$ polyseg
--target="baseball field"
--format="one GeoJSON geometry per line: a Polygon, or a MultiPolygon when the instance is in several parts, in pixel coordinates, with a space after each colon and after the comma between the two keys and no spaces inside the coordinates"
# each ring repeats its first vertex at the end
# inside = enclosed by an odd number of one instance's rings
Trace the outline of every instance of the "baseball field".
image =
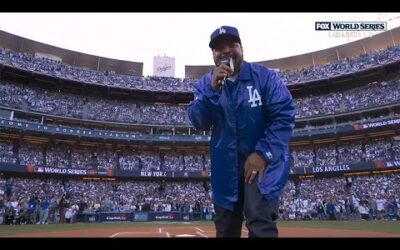
{"type": "MultiPolygon", "coordinates": [[[[205,238],[211,238],[215,237],[215,230],[212,222],[125,222],[121,223],[115,222],[110,223],[85,223],[63,224],[33,225],[0,225],[0,237],[90,237],[111,238],[128,237],[133,238],[137,237],[144,238],[171,238],[182,237],[205,238]]],[[[400,238],[400,221],[279,221],[278,225],[279,231],[279,237],[365,237],[369,238],[374,237],[393,237],[400,238]]],[[[242,237],[247,237],[248,232],[245,226],[243,226],[242,237]]]]}

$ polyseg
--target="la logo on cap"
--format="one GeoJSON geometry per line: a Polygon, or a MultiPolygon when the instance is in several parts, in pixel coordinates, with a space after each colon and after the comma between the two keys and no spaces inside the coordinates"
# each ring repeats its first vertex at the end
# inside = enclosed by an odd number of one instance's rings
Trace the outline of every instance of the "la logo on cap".
{"type": "Polygon", "coordinates": [[[223,27],[220,27],[219,30],[219,34],[223,34],[227,32],[226,31],[223,27]]]}

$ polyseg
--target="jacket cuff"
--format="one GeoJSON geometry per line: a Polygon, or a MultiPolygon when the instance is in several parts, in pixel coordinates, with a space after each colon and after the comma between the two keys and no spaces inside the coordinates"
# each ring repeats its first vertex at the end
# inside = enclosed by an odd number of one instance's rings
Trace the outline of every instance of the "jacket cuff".
{"type": "Polygon", "coordinates": [[[267,151],[267,152],[262,151],[258,149],[257,148],[255,152],[260,156],[260,157],[266,161],[266,163],[270,163],[273,157],[271,152],[267,151]]]}

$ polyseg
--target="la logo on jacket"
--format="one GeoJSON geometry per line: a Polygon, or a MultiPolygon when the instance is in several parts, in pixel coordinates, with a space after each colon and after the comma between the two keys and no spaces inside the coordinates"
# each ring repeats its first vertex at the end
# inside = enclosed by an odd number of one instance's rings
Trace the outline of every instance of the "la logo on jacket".
{"type": "Polygon", "coordinates": [[[252,89],[253,91],[253,86],[247,86],[247,87],[249,94],[249,101],[247,102],[251,103],[251,107],[253,108],[254,107],[261,106],[262,104],[261,97],[256,88],[253,92],[252,89]],[[256,103],[257,101],[258,103],[258,104],[256,103]]]}

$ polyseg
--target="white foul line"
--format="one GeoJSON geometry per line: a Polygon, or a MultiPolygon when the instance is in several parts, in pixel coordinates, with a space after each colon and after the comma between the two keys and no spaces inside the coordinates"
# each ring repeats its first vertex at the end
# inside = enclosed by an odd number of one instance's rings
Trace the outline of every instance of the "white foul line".
{"type": "Polygon", "coordinates": [[[203,233],[205,232],[205,231],[197,227],[194,227],[195,229],[203,233]]]}
{"type": "Polygon", "coordinates": [[[208,238],[208,236],[198,231],[195,233],[205,238],[208,238]]]}
{"type": "Polygon", "coordinates": [[[117,236],[117,235],[128,234],[154,234],[154,232],[137,232],[134,231],[130,232],[118,232],[108,237],[113,238],[117,236]]]}
{"type": "Polygon", "coordinates": [[[116,233],[110,236],[110,238],[112,238],[118,235],[119,234],[121,233],[116,233]]]}

